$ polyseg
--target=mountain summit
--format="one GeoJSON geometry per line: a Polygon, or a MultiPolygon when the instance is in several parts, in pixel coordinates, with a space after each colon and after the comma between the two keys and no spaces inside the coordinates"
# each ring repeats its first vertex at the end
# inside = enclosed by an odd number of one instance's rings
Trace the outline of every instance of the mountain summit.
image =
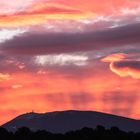
{"type": "Polygon", "coordinates": [[[140,121],[123,117],[118,116],[109,114],[92,111],[81,111],[70,110],[66,111],[61,111],[45,113],[35,113],[33,112],[24,114],[19,116],[3,125],[1,126],[11,131],[16,131],[19,127],[23,127],[24,126],[29,128],[33,130],[45,130],[56,133],[62,133],[73,130],[79,129],[85,127],[95,128],[97,125],[101,125],[107,128],[109,128],[115,126],[125,131],[136,131],[134,132],[140,131],[140,121]]]}

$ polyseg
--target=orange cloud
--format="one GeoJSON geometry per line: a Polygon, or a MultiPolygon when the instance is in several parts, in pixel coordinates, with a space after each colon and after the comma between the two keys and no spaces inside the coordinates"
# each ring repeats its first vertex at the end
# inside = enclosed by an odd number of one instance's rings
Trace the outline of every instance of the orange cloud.
{"type": "Polygon", "coordinates": [[[115,15],[120,14],[120,9],[125,9],[125,8],[129,9],[137,7],[139,3],[139,0],[135,0],[131,1],[127,0],[103,0],[105,1],[99,0],[73,0],[69,1],[65,0],[53,0],[53,2],[60,3],[65,5],[69,5],[77,9],[80,9],[86,11],[90,10],[91,11],[101,15],[115,15]]]}
{"type": "Polygon", "coordinates": [[[15,84],[17,85],[12,85],[13,90],[14,89],[23,88],[23,85],[21,85],[15,84]]]}
{"type": "MultiPolygon", "coordinates": [[[[140,61],[135,60],[131,61],[132,58],[130,57],[130,59],[127,58],[129,58],[129,55],[126,54],[120,53],[121,54],[116,54],[110,55],[102,59],[103,62],[110,62],[110,70],[121,77],[125,77],[129,76],[136,79],[140,79],[140,66],[139,68],[140,61]]],[[[131,56],[133,56],[134,58],[134,55],[130,55],[131,56]]]]}
{"type": "Polygon", "coordinates": [[[11,79],[11,76],[8,74],[0,73],[0,81],[2,81],[6,80],[6,81],[11,79]]]}
{"type": "Polygon", "coordinates": [[[121,67],[123,68],[120,68],[116,67],[114,62],[111,62],[110,65],[110,70],[118,75],[122,77],[126,77],[129,76],[136,79],[140,79],[140,68],[139,70],[134,68],[131,68],[131,66],[126,66],[128,65],[121,67]]]}
{"type": "Polygon", "coordinates": [[[118,54],[113,54],[106,57],[101,60],[104,62],[115,62],[123,60],[126,56],[126,54],[122,53],[116,53],[118,54]]]}
{"type": "Polygon", "coordinates": [[[68,6],[57,4],[50,4],[38,3],[34,5],[33,5],[27,9],[25,10],[27,11],[16,13],[18,14],[5,15],[1,15],[0,18],[0,26],[3,27],[13,27],[29,25],[33,25],[44,24],[50,20],[72,20],[85,19],[90,18],[95,16],[95,14],[89,11],[81,11],[68,6]]]}
{"type": "Polygon", "coordinates": [[[137,6],[139,1],[137,0],[132,1],[124,0],[116,0],[118,1],[106,0],[105,0],[103,5],[102,1],[96,0],[73,0],[69,1],[63,0],[56,0],[50,1],[42,0],[34,1],[30,0],[30,2],[26,2],[25,6],[21,6],[23,5],[21,4],[25,2],[21,0],[18,4],[13,5],[12,3],[6,5],[11,5],[11,8],[0,5],[1,8],[9,9],[9,12],[6,12],[6,10],[4,10],[4,13],[0,11],[0,27],[12,27],[33,25],[37,25],[44,24],[50,20],[78,20],[93,19],[93,18],[98,16],[115,15],[115,16],[120,14],[121,13],[121,9],[133,9],[137,6]],[[15,11],[11,10],[10,9],[16,9],[15,11]],[[19,3],[19,7],[18,6],[19,3]]]}

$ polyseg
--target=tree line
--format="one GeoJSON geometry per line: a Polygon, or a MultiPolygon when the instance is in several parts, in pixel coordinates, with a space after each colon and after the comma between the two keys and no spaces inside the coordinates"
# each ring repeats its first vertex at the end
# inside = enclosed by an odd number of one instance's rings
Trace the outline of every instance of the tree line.
{"type": "Polygon", "coordinates": [[[0,127],[0,140],[59,140],[57,139],[64,140],[75,140],[73,139],[82,140],[140,140],[140,131],[139,133],[129,132],[125,132],[116,127],[113,127],[109,129],[106,129],[102,126],[98,126],[94,129],[85,127],[79,130],[71,131],[67,132],[63,134],[61,134],[57,133],[57,134],[49,132],[45,130],[32,131],[28,128],[27,127],[23,127],[19,128],[16,132],[10,132],[8,131],[4,128],[0,127]]]}

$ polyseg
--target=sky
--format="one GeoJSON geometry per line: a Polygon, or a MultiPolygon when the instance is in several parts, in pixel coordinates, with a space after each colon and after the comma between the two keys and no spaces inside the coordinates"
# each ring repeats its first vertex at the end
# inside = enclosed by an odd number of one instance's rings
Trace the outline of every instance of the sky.
{"type": "Polygon", "coordinates": [[[21,114],[32,111],[41,113],[42,112],[48,112],[60,110],[90,110],[104,112],[136,119],[140,119],[140,112],[139,108],[140,104],[140,26],[140,5],[139,0],[67,0],[0,0],[0,85],[0,124],[2,124],[21,114]]]}

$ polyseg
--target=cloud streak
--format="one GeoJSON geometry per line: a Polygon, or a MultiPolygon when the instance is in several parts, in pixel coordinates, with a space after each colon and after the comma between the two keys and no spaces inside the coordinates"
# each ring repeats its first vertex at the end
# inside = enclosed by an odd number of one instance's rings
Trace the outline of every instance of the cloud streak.
{"type": "Polygon", "coordinates": [[[4,43],[0,44],[0,47],[1,51],[8,53],[14,54],[27,55],[34,55],[47,54],[68,53],[72,52],[85,51],[101,49],[108,47],[117,47],[130,44],[136,44],[140,43],[140,23],[135,23],[137,24],[132,24],[121,27],[110,29],[105,29],[101,31],[96,31],[80,33],[41,33],[33,32],[22,34],[21,36],[13,37],[15,38],[4,43]]]}
{"type": "Polygon", "coordinates": [[[8,15],[0,15],[0,27],[18,27],[22,26],[37,25],[44,24],[48,22],[50,20],[75,20],[84,19],[92,17],[96,16],[95,15],[95,14],[91,12],[84,12],[73,8],[68,6],[57,4],[50,4],[38,3],[34,5],[31,5],[33,6],[25,9],[27,10],[16,13],[8,15]]]}

